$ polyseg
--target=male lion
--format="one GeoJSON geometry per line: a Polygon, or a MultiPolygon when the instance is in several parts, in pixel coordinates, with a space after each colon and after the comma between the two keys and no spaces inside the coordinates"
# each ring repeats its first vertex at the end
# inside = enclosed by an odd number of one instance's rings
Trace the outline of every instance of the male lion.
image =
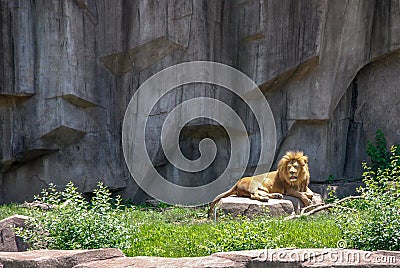
{"type": "Polygon", "coordinates": [[[308,157],[303,154],[303,152],[297,151],[296,152],[288,151],[278,163],[278,170],[250,177],[241,178],[231,189],[219,195],[212,201],[208,214],[209,218],[211,216],[214,206],[221,199],[233,195],[247,197],[257,200],[266,201],[271,198],[281,199],[283,194],[293,196],[298,198],[307,206],[312,203],[313,192],[308,187],[310,179],[310,175],[308,167],[308,157]]]}

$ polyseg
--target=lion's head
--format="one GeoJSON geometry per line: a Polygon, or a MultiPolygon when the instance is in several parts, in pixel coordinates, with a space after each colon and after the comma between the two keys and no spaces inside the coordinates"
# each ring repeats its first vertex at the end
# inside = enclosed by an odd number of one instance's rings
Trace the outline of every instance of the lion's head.
{"type": "Polygon", "coordinates": [[[278,173],[279,177],[285,181],[285,182],[293,187],[298,188],[303,188],[307,187],[309,183],[310,175],[308,167],[308,157],[303,154],[303,152],[299,151],[294,152],[289,150],[278,163],[278,173]]]}

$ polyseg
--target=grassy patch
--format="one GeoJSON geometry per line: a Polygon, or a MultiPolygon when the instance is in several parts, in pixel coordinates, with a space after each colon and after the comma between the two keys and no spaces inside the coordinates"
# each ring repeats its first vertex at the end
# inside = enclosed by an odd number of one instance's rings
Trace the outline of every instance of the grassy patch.
{"type": "MultiPolygon", "coordinates": [[[[145,256],[184,257],[205,256],[215,252],[284,247],[312,248],[321,247],[335,247],[341,233],[332,215],[328,214],[288,221],[278,218],[261,217],[254,219],[238,218],[234,219],[227,217],[220,220],[216,223],[206,218],[206,208],[188,208],[172,207],[161,210],[134,206],[130,206],[118,212],[117,218],[123,221],[122,225],[129,226],[130,234],[126,236],[128,240],[122,250],[128,256],[145,256]]],[[[27,209],[21,208],[16,205],[1,205],[0,210],[1,218],[16,214],[29,214],[27,209]]],[[[43,217],[48,214],[48,219],[55,218],[56,211],[45,211],[43,217]]],[[[54,244],[52,248],[62,249],[65,243],[60,243],[59,248],[54,244]]]]}
{"type": "Polygon", "coordinates": [[[23,208],[16,204],[10,204],[8,205],[1,205],[0,208],[0,220],[4,219],[15,214],[23,215],[27,215],[28,213],[27,209],[25,208],[23,208]]]}
{"type": "Polygon", "coordinates": [[[128,219],[135,227],[136,232],[132,237],[131,247],[123,251],[128,256],[146,255],[151,256],[176,257],[187,257],[202,256],[221,251],[230,251],[285,247],[311,248],[336,247],[341,233],[332,216],[328,214],[288,221],[279,218],[235,219],[222,219],[215,224],[211,221],[205,219],[203,215],[205,211],[201,209],[189,209],[176,208],[163,212],[127,210],[128,219]]]}

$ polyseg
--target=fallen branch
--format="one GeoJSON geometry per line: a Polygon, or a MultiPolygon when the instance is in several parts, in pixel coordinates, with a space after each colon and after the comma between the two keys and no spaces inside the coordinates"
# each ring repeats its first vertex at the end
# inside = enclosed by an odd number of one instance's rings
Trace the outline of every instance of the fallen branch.
{"type": "Polygon", "coordinates": [[[326,204],[324,203],[320,203],[316,204],[313,204],[302,208],[300,214],[303,214],[308,212],[318,207],[323,206],[326,204]]]}
{"type": "Polygon", "coordinates": [[[337,204],[342,203],[349,200],[362,199],[365,197],[363,196],[349,196],[347,197],[346,197],[342,199],[335,201],[334,204],[337,204]]]}
{"type": "Polygon", "coordinates": [[[321,211],[329,209],[334,208],[346,209],[351,211],[356,212],[356,210],[348,207],[340,206],[339,204],[349,200],[352,200],[364,198],[363,196],[351,196],[338,200],[333,203],[329,204],[323,204],[325,203],[311,205],[302,209],[299,215],[292,215],[285,218],[285,220],[289,220],[299,218],[303,216],[309,216],[321,211]]]}

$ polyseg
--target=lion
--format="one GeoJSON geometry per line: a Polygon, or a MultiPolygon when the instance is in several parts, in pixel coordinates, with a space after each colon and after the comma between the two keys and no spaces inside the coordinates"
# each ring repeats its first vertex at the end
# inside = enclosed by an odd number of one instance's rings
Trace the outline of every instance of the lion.
{"type": "Polygon", "coordinates": [[[288,151],[278,163],[278,170],[254,176],[241,178],[231,189],[218,195],[211,203],[208,215],[210,218],[215,204],[221,199],[233,195],[250,198],[261,201],[268,201],[269,198],[280,199],[285,195],[289,195],[299,198],[306,207],[312,204],[311,200],[314,194],[308,187],[310,180],[310,174],[308,166],[308,157],[301,151],[288,151]]]}

